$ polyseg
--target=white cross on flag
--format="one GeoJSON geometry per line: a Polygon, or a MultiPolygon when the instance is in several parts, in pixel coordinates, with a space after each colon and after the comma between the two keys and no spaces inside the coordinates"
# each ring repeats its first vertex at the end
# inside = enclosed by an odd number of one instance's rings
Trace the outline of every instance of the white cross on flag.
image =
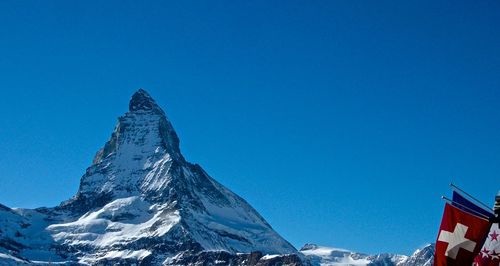
{"type": "Polygon", "coordinates": [[[491,227],[490,231],[486,240],[478,255],[476,257],[474,261],[474,265],[479,266],[500,266],[500,231],[498,223],[494,223],[491,227]]]}
{"type": "Polygon", "coordinates": [[[486,219],[471,214],[463,211],[447,203],[445,209],[440,228],[436,245],[434,260],[434,266],[463,266],[471,266],[475,257],[478,253],[484,242],[488,233],[490,226],[490,222],[486,219]]]}

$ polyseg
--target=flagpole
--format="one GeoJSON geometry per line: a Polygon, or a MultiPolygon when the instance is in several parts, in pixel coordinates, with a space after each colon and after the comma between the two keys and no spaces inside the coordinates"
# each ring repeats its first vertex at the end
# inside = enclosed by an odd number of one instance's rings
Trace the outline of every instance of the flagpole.
{"type": "Polygon", "coordinates": [[[463,193],[480,204],[488,210],[492,211],[492,208],[488,206],[471,195],[458,187],[452,183],[450,183],[450,186],[455,189],[463,193]]]}
{"type": "Polygon", "coordinates": [[[494,212],[495,214],[495,222],[499,223],[500,221],[500,191],[495,198],[494,212]]]}
{"type": "Polygon", "coordinates": [[[446,201],[452,205],[457,205],[463,208],[477,216],[484,219],[488,220],[491,218],[486,216],[485,215],[478,212],[470,208],[459,203],[455,202],[448,198],[444,196],[441,196],[441,200],[442,199],[446,201]]]}

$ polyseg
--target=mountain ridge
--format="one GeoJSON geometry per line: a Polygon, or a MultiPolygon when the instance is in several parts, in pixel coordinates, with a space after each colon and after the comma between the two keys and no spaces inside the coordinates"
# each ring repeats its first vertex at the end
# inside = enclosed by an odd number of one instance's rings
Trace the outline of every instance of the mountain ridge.
{"type": "Polygon", "coordinates": [[[370,265],[401,266],[432,266],[433,262],[433,256],[435,248],[435,244],[427,244],[422,248],[417,250],[412,254],[408,256],[406,255],[384,253],[373,255],[355,252],[348,250],[328,247],[311,244],[305,244],[300,250],[309,260],[313,266],[329,266],[352,265],[366,266],[370,265]]]}

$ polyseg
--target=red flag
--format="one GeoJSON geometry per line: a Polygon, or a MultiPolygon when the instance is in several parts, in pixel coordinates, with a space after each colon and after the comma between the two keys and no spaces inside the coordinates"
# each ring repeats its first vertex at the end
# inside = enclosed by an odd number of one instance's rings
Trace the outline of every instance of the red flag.
{"type": "Polygon", "coordinates": [[[498,223],[494,223],[491,227],[490,231],[486,240],[480,252],[476,257],[474,261],[474,265],[479,266],[500,266],[500,231],[498,223]]]}
{"type": "Polygon", "coordinates": [[[486,219],[470,214],[448,204],[446,204],[436,244],[434,260],[434,266],[471,266],[475,257],[479,252],[488,234],[490,226],[490,222],[486,219]]]}

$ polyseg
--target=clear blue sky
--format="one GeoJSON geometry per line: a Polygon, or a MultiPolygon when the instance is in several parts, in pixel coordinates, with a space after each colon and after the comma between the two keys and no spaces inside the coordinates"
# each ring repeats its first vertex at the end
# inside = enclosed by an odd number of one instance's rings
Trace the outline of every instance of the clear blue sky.
{"type": "Polygon", "coordinates": [[[130,95],[140,87],[145,88],[165,110],[181,138],[181,149],[188,160],[199,163],[215,178],[249,201],[278,231],[298,248],[308,242],[351,249],[368,253],[383,252],[409,253],[420,246],[435,239],[443,208],[440,196],[449,193],[448,185],[452,180],[490,205],[500,186],[500,1],[433,1],[181,1],[95,1],[0,1],[0,8],[0,187],[0,203],[18,207],[53,206],[75,194],[81,176],[97,151],[109,137],[118,116],[126,111],[130,95]]]}

